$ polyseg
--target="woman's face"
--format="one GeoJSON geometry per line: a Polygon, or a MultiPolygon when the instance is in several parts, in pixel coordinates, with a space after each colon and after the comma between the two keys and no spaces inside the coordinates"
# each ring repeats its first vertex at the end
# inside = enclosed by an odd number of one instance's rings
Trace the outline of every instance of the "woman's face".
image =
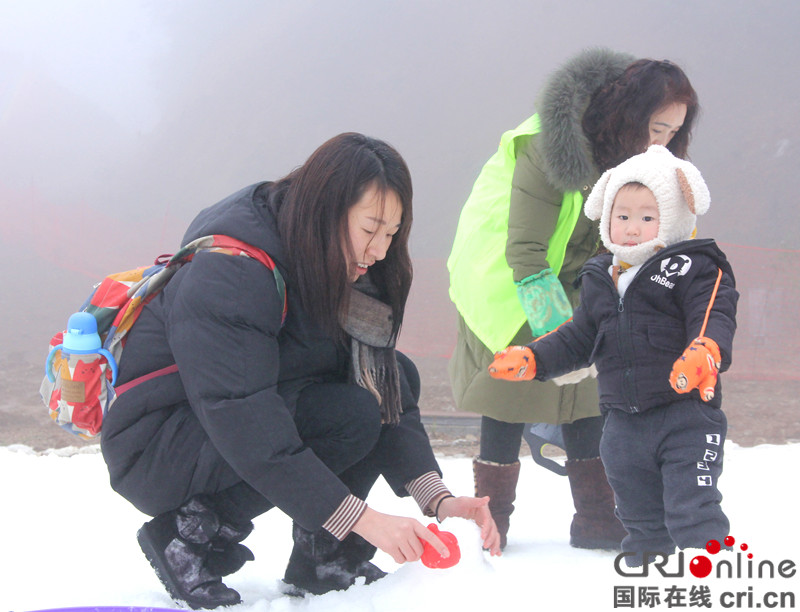
{"type": "Polygon", "coordinates": [[[655,112],[650,118],[649,127],[649,131],[650,145],[655,144],[665,146],[669,143],[682,126],[686,116],[687,110],[686,104],[680,103],[672,103],[655,112]]]}
{"type": "Polygon", "coordinates": [[[346,245],[343,251],[347,260],[349,280],[354,281],[367,272],[369,267],[376,262],[384,259],[394,236],[400,228],[402,219],[402,205],[395,191],[387,190],[384,198],[374,185],[367,189],[362,197],[348,210],[348,234],[355,260],[351,262],[346,245]]]}

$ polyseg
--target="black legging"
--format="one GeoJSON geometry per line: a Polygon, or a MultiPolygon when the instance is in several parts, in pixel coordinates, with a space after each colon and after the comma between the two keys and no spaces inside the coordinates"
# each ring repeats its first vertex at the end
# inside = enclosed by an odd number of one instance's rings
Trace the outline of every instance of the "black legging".
{"type": "MultiPolygon", "coordinates": [[[[484,460],[504,464],[513,463],[518,460],[525,423],[507,423],[483,416],[481,422],[480,451],[480,458],[484,460]]],[[[603,424],[603,416],[597,416],[580,419],[561,426],[567,459],[574,460],[599,458],[599,445],[603,424]]]]}

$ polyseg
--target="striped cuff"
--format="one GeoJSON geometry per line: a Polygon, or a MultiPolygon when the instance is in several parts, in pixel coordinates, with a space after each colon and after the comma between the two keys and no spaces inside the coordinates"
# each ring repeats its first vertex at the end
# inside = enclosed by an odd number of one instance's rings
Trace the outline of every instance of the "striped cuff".
{"type": "Polygon", "coordinates": [[[366,502],[351,494],[349,494],[341,503],[331,516],[326,520],[322,527],[328,531],[340,541],[347,537],[356,523],[361,518],[367,507],[366,502]]]}
{"type": "Polygon", "coordinates": [[[432,500],[443,494],[450,494],[450,492],[441,479],[437,472],[431,471],[405,484],[405,488],[417,503],[425,516],[433,517],[434,513],[430,505],[432,500]]]}

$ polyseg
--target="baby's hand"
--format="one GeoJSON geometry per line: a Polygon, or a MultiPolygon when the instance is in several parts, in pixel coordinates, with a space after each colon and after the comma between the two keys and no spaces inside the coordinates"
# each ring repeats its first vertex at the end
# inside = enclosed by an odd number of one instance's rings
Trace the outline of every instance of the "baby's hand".
{"type": "Polygon", "coordinates": [[[700,393],[700,398],[707,402],[713,400],[721,358],[720,351],[717,344],[711,339],[707,337],[699,337],[694,340],[679,358],[675,361],[670,377],[670,384],[676,392],[682,394],[687,393],[696,388],[700,393]]]}
{"type": "Polygon", "coordinates": [[[498,379],[513,381],[524,380],[529,381],[534,379],[536,372],[536,366],[534,354],[530,348],[526,346],[517,346],[513,345],[495,354],[494,360],[490,365],[488,369],[491,376],[498,379]]]}

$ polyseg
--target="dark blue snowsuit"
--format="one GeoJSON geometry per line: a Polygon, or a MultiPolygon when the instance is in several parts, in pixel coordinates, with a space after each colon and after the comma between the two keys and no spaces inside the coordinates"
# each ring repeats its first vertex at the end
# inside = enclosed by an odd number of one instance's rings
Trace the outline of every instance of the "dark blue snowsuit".
{"type": "MultiPolygon", "coordinates": [[[[704,403],[696,390],[682,396],[672,389],[668,380],[674,362],[701,331],[719,270],[723,275],[703,334],[717,342],[722,355],[721,372],[730,366],[738,296],[731,266],[712,239],[684,241],[658,252],[636,271],[623,299],[609,274],[612,255],[600,255],[586,263],[580,275],[581,300],[572,320],[554,332],[529,345],[536,357],[537,379],[546,380],[592,363],[597,367],[601,411],[606,416],[600,452],[616,499],[618,515],[629,534],[622,543],[623,552],[660,552],[671,554],[675,548],[703,547],[710,538],[720,541],[728,534],[729,523],[720,506],[721,495],[716,485],[722,470],[723,447],[727,429],[726,417],[720,409],[722,394],[718,377],[714,399],[704,403]]],[[[637,555],[625,560],[637,565],[637,555]]]]}

